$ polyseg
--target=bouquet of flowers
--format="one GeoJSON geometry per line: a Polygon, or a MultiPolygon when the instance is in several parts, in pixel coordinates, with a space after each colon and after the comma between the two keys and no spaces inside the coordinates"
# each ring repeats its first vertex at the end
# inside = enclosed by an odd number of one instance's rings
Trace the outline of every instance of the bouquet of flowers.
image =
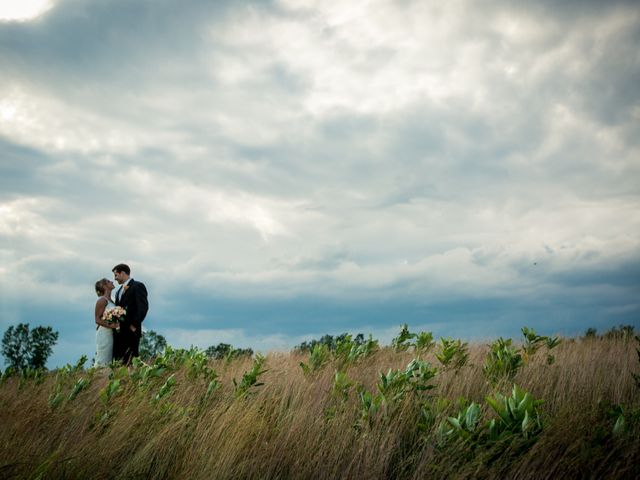
{"type": "MultiPolygon", "coordinates": [[[[118,322],[122,320],[126,314],[126,310],[119,306],[109,310],[106,310],[102,316],[102,320],[110,324],[118,322]]],[[[115,329],[117,332],[121,331],[119,327],[115,329]]]]}

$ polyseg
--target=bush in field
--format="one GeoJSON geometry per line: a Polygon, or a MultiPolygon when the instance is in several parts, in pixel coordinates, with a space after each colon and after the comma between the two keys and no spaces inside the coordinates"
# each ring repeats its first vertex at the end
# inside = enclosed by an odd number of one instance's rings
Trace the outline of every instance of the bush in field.
{"type": "Polygon", "coordinates": [[[490,350],[487,355],[483,369],[483,372],[490,382],[495,383],[502,378],[506,378],[510,379],[514,377],[523,364],[523,358],[516,348],[512,346],[512,340],[500,337],[490,345],[490,350]]]}
{"type": "Polygon", "coordinates": [[[412,395],[419,401],[422,393],[435,388],[431,381],[437,375],[437,370],[428,363],[419,359],[413,359],[404,370],[396,370],[390,369],[387,373],[379,372],[379,380],[376,385],[377,393],[370,392],[359,386],[358,397],[360,401],[360,425],[365,424],[371,426],[373,419],[383,406],[387,415],[394,411],[394,407],[400,403],[407,395],[412,395]]]}
{"type": "Polygon", "coordinates": [[[176,384],[175,374],[171,374],[167,379],[153,399],[156,401],[158,401],[170,393],[173,388],[176,384]]]}
{"type": "Polygon", "coordinates": [[[538,407],[544,402],[534,399],[532,395],[514,384],[510,396],[505,396],[500,393],[485,397],[486,403],[497,416],[485,424],[481,425],[482,413],[481,406],[473,402],[469,404],[463,401],[462,407],[455,417],[447,417],[446,421],[440,424],[438,431],[439,444],[446,444],[448,440],[455,439],[482,444],[503,440],[516,436],[531,439],[543,431],[538,407]]]}
{"type": "Polygon", "coordinates": [[[163,374],[167,371],[167,368],[164,356],[157,356],[152,364],[148,365],[138,358],[134,358],[132,364],[133,368],[130,375],[131,379],[138,387],[143,388],[147,387],[151,383],[153,379],[161,378],[163,374]]]}
{"type": "Polygon", "coordinates": [[[429,363],[418,359],[413,359],[407,366],[404,371],[390,369],[386,374],[379,372],[379,380],[376,385],[378,391],[384,402],[388,404],[402,399],[408,393],[416,394],[433,389],[436,386],[430,382],[437,375],[437,369],[433,368],[429,363]]]}
{"type": "Polygon", "coordinates": [[[493,397],[489,396],[485,398],[488,404],[499,417],[490,421],[488,425],[489,437],[492,440],[498,440],[510,435],[520,435],[525,438],[529,438],[538,434],[542,429],[542,425],[538,411],[538,407],[543,401],[534,399],[530,393],[524,391],[514,384],[511,396],[507,397],[497,392],[493,397]]]}
{"type": "Polygon", "coordinates": [[[330,350],[328,346],[324,344],[316,344],[311,351],[309,358],[308,364],[300,361],[300,366],[306,376],[320,370],[329,362],[331,354],[330,350]]]}
{"type": "Polygon", "coordinates": [[[528,362],[530,358],[534,356],[538,349],[542,347],[546,341],[547,337],[537,335],[535,331],[525,326],[521,330],[524,337],[524,342],[522,347],[523,353],[523,358],[525,362],[528,362]]]}
{"type": "Polygon", "coordinates": [[[16,326],[10,326],[3,335],[1,351],[9,368],[17,370],[34,369],[44,369],[47,361],[52,352],[53,348],[57,341],[59,333],[50,327],[38,326],[30,331],[29,324],[20,323],[16,326]]]}
{"type": "Polygon", "coordinates": [[[85,372],[84,367],[88,359],[86,355],[82,355],[74,365],[67,364],[56,371],[56,381],[52,392],[49,397],[49,406],[53,409],[60,405],[64,400],[71,401],[75,399],[78,395],[90,385],[91,381],[91,373],[87,376],[81,375],[85,372]],[[71,389],[66,396],[62,391],[66,389],[71,389]]]}
{"type": "Polygon", "coordinates": [[[438,347],[438,350],[435,354],[436,357],[445,368],[453,368],[457,370],[464,366],[468,360],[467,343],[463,343],[460,339],[455,340],[444,337],[440,339],[440,343],[438,347]]]}
{"type": "Polygon", "coordinates": [[[549,353],[549,351],[559,345],[561,341],[558,337],[538,336],[533,329],[523,326],[521,330],[524,338],[522,349],[523,355],[523,359],[525,363],[529,362],[538,350],[544,346],[547,348],[547,364],[552,365],[555,361],[555,357],[549,353]]]}
{"type": "Polygon", "coordinates": [[[557,337],[545,337],[545,344],[547,348],[547,356],[546,360],[549,365],[553,364],[555,361],[555,357],[551,354],[548,352],[557,346],[561,343],[561,339],[557,337]]]}
{"type": "Polygon", "coordinates": [[[345,402],[348,398],[349,392],[354,385],[354,382],[349,379],[345,372],[337,370],[334,376],[334,381],[332,389],[332,398],[345,402]]]}
{"type": "Polygon", "coordinates": [[[396,351],[396,352],[405,351],[412,347],[413,347],[416,353],[424,353],[430,350],[434,345],[433,334],[430,332],[424,332],[414,333],[410,332],[407,323],[401,325],[401,329],[397,337],[393,338],[391,344],[396,351]]]}
{"type": "MultiPolygon", "coordinates": [[[[316,343],[313,347],[310,352],[308,363],[300,362],[300,366],[306,375],[319,371],[332,359],[335,361],[337,370],[342,370],[359,361],[370,356],[379,349],[378,341],[374,339],[370,334],[368,339],[358,338],[357,341],[349,334],[343,334],[335,342],[333,350],[326,343],[316,343]]],[[[303,351],[298,348],[297,351],[303,351]]]]}
{"type": "Polygon", "coordinates": [[[401,329],[397,337],[392,339],[392,345],[396,351],[405,351],[414,344],[410,341],[416,337],[416,333],[411,333],[408,328],[408,326],[406,323],[401,325],[401,329]]]}
{"type": "Polygon", "coordinates": [[[427,352],[434,346],[434,340],[432,332],[421,332],[415,336],[415,348],[416,352],[420,353],[427,352]]]}
{"type": "Polygon", "coordinates": [[[236,397],[245,397],[250,393],[251,389],[263,385],[263,383],[258,383],[258,377],[267,371],[263,368],[266,358],[258,353],[253,362],[252,370],[244,373],[239,383],[234,377],[233,381],[236,397]]]}
{"type": "Polygon", "coordinates": [[[336,346],[333,354],[339,369],[345,368],[347,366],[370,356],[379,348],[378,341],[369,336],[367,340],[360,340],[357,342],[352,339],[351,335],[347,335],[336,342],[336,346]]]}
{"type": "Polygon", "coordinates": [[[455,417],[447,417],[446,422],[441,423],[438,432],[441,444],[452,438],[458,438],[464,441],[470,441],[476,439],[481,431],[480,421],[481,419],[481,406],[473,402],[471,404],[463,406],[455,417]]]}

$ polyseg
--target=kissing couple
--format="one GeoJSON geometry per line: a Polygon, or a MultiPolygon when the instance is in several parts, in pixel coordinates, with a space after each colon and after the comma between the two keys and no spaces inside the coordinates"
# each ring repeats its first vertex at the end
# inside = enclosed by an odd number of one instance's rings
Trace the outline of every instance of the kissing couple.
{"type": "Polygon", "coordinates": [[[113,282],[105,277],[95,282],[95,290],[98,297],[95,305],[96,347],[95,366],[107,366],[113,361],[119,361],[126,365],[130,364],[132,357],[139,357],[139,346],[142,333],[142,323],[148,311],[147,291],[145,285],[130,277],[131,270],[127,264],[117,264],[112,270],[115,279],[119,285],[114,299],[111,292],[116,288],[113,282]]]}

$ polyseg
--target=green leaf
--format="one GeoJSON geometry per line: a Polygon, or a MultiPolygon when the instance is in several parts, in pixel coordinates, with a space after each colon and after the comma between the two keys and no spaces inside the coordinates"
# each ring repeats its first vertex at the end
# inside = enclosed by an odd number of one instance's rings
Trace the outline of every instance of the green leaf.
{"type": "Polygon", "coordinates": [[[619,415],[617,419],[613,428],[613,434],[614,436],[618,436],[622,434],[625,430],[626,423],[623,415],[619,415]]]}
{"type": "Polygon", "coordinates": [[[504,402],[502,396],[498,392],[495,399],[491,397],[487,396],[485,399],[489,405],[501,419],[504,423],[509,424],[510,420],[509,414],[504,406],[504,402]]]}
{"type": "Polygon", "coordinates": [[[480,416],[480,407],[477,403],[473,403],[466,409],[465,422],[466,428],[472,431],[476,429],[475,428],[480,416]]]}
{"type": "Polygon", "coordinates": [[[517,408],[518,412],[527,411],[533,408],[533,398],[530,393],[527,392],[519,403],[517,408]]]}
{"type": "Polygon", "coordinates": [[[523,418],[521,429],[522,427],[522,432],[526,434],[529,428],[530,422],[529,412],[527,411],[525,411],[524,420],[523,418]]]}
{"type": "Polygon", "coordinates": [[[449,423],[455,427],[456,429],[461,430],[462,428],[462,427],[458,419],[453,417],[448,417],[447,419],[449,423]]]}

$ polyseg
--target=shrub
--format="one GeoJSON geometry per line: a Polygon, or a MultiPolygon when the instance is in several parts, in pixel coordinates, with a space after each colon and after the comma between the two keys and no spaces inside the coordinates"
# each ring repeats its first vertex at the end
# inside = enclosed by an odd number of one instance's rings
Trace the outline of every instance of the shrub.
{"type": "Polygon", "coordinates": [[[416,337],[416,334],[410,332],[406,323],[401,325],[401,329],[397,337],[392,339],[392,345],[396,351],[404,351],[413,345],[410,340],[416,337]]]}
{"type": "Polygon", "coordinates": [[[417,353],[428,352],[434,345],[434,340],[432,332],[423,332],[418,333],[415,339],[415,348],[417,353]]]}
{"type": "Polygon", "coordinates": [[[31,368],[27,368],[20,371],[20,377],[19,375],[20,380],[19,385],[20,388],[28,382],[32,381],[36,384],[40,384],[44,381],[45,375],[45,370],[42,368],[35,369],[31,368]]]}
{"type": "Polygon", "coordinates": [[[174,386],[176,385],[175,374],[171,374],[167,379],[153,399],[156,401],[158,401],[170,393],[174,386]]]}
{"type": "Polygon", "coordinates": [[[378,341],[373,339],[370,334],[368,340],[357,343],[351,339],[351,335],[346,335],[346,336],[338,340],[334,352],[334,357],[337,362],[340,369],[370,356],[378,349],[378,341]]]}
{"type": "Polygon", "coordinates": [[[526,362],[542,347],[547,339],[547,337],[537,335],[535,331],[525,326],[526,327],[522,327],[521,331],[524,337],[524,341],[522,349],[523,351],[523,360],[526,362]]]}
{"type": "Polygon", "coordinates": [[[328,362],[330,358],[330,351],[328,346],[323,344],[316,344],[312,350],[309,357],[309,363],[308,365],[303,362],[300,362],[300,366],[306,376],[322,369],[328,362]]]}
{"type": "Polygon", "coordinates": [[[545,344],[547,348],[547,358],[546,360],[548,365],[554,364],[555,360],[555,359],[554,355],[550,354],[549,351],[556,347],[561,343],[561,339],[557,337],[546,337],[545,342],[545,344]]]}
{"type": "Polygon", "coordinates": [[[347,401],[349,393],[354,384],[347,376],[344,372],[340,371],[336,371],[335,373],[333,385],[332,390],[332,396],[336,399],[343,401],[347,401]]]}
{"type": "Polygon", "coordinates": [[[383,402],[383,396],[379,394],[375,395],[368,391],[360,390],[358,393],[358,398],[360,402],[360,425],[367,424],[371,426],[372,422],[381,406],[383,402]]]}
{"type": "Polygon", "coordinates": [[[471,404],[462,407],[456,417],[447,417],[447,420],[441,424],[438,433],[441,441],[445,441],[452,438],[458,438],[467,441],[477,437],[481,429],[479,425],[481,418],[481,409],[479,404],[472,402],[471,404]]]}
{"type": "Polygon", "coordinates": [[[542,400],[535,400],[530,393],[524,391],[514,384],[512,389],[512,393],[510,397],[506,397],[497,392],[493,397],[487,395],[486,400],[488,404],[499,417],[490,421],[488,426],[490,440],[498,440],[510,435],[520,435],[525,438],[529,438],[538,434],[542,429],[542,425],[537,407],[542,403],[542,400]]]}
{"type": "Polygon", "coordinates": [[[466,364],[468,358],[467,343],[463,343],[460,339],[455,340],[442,337],[440,341],[439,349],[435,356],[445,368],[452,367],[456,369],[459,369],[466,364]]]}
{"type": "Polygon", "coordinates": [[[494,383],[503,378],[512,379],[524,363],[521,355],[516,348],[512,346],[512,340],[500,337],[490,345],[490,350],[487,355],[483,369],[483,372],[490,382],[494,383]]]}
{"type": "Polygon", "coordinates": [[[89,386],[90,382],[88,379],[84,378],[79,378],[74,385],[70,394],[69,395],[68,400],[70,401],[74,399],[75,399],[78,394],[89,386]]]}
{"type": "Polygon", "coordinates": [[[121,383],[119,379],[113,379],[100,391],[99,396],[104,405],[108,405],[110,399],[114,397],[120,390],[121,383]]]}
{"type": "Polygon", "coordinates": [[[398,400],[403,397],[408,392],[416,393],[426,391],[436,387],[429,382],[437,375],[437,369],[433,367],[427,362],[417,359],[413,359],[407,366],[404,371],[390,369],[387,374],[379,372],[379,380],[376,386],[379,392],[387,403],[398,400]]]}
{"type": "Polygon", "coordinates": [[[267,371],[262,368],[266,359],[263,355],[257,354],[253,362],[253,365],[251,370],[243,374],[240,382],[237,382],[235,378],[233,379],[234,389],[236,397],[244,397],[248,395],[253,387],[257,387],[264,384],[258,382],[258,377],[267,371]]]}
{"type": "Polygon", "coordinates": [[[148,386],[151,380],[156,378],[160,378],[167,369],[165,359],[162,357],[157,357],[152,365],[148,365],[138,358],[134,358],[132,364],[133,369],[130,374],[130,377],[132,381],[142,388],[148,386]]]}

